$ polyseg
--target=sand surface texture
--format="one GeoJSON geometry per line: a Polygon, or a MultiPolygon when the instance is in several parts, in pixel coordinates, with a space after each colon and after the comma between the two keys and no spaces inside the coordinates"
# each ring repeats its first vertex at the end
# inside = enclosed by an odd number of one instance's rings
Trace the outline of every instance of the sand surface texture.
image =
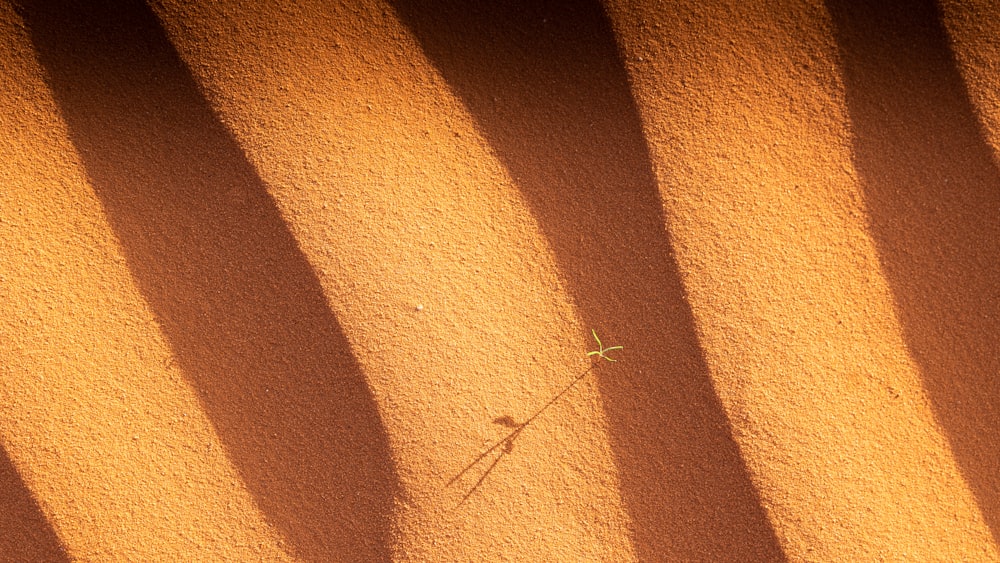
{"type": "Polygon", "coordinates": [[[849,1],[459,0],[307,0],[263,6],[249,1],[0,2],[0,561],[1000,561],[1000,9],[987,0],[912,0],[889,7],[849,1]],[[593,328],[613,351],[616,363],[591,358],[593,328]]]}

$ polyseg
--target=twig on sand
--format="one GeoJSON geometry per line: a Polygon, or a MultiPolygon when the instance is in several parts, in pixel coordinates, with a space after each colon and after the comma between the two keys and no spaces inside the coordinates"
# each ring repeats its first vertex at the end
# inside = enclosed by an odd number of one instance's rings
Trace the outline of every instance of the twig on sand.
{"type": "MultiPolygon", "coordinates": [[[[452,486],[474,467],[494,452],[500,449],[500,453],[490,464],[482,475],[458,503],[455,508],[459,507],[477,490],[496,467],[503,457],[513,451],[514,441],[526,427],[534,421],[552,405],[565,395],[595,368],[596,362],[584,371],[527,419],[521,423],[517,423],[509,416],[503,416],[492,421],[514,430],[496,442],[467,465],[456,475],[447,482],[446,486],[452,486]]],[[[587,353],[587,357],[596,357],[612,362],[618,361],[606,355],[610,351],[623,349],[622,345],[604,348],[595,331],[592,330],[593,337],[597,342],[599,349],[587,353]]]]}

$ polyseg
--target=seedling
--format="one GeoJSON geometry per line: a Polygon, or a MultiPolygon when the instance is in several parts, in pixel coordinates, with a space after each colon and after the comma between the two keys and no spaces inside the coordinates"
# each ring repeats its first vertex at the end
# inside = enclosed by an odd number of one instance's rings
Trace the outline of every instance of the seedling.
{"type": "Polygon", "coordinates": [[[605,355],[607,354],[605,353],[616,350],[622,350],[623,346],[613,346],[608,348],[604,348],[594,329],[592,329],[592,334],[599,347],[599,350],[587,352],[587,357],[597,356],[610,362],[615,362],[618,361],[605,355]]]}
{"type": "MultiPolygon", "coordinates": [[[[583,372],[527,419],[521,423],[516,422],[513,418],[507,415],[496,418],[493,422],[513,430],[481,454],[445,485],[450,486],[456,482],[465,474],[492,453],[499,450],[500,452],[473,486],[464,496],[456,507],[460,506],[478,489],[504,456],[513,452],[514,441],[526,427],[534,421],[544,412],[573,388],[596,367],[597,363],[593,364],[583,372]]],[[[598,346],[598,350],[587,352],[586,357],[595,357],[611,362],[618,361],[606,355],[609,351],[622,350],[623,346],[604,347],[596,333],[592,328],[592,334],[598,346]]]]}

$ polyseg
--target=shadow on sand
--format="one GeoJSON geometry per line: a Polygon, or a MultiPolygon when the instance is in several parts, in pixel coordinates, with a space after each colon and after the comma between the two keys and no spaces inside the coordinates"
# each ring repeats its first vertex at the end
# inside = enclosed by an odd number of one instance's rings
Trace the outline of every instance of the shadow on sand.
{"type": "Polygon", "coordinates": [[[827,0],[841,53],[847,105],[853,128],[854,164],[863,185],[872,235],[893,294],[909,351],[919,366],[938,421],[949,440],[956,459],[995,538],[1000,542],[1000,177],[991,148],[985,139],[955,60],[937,8],[932,1],[874,2],[827,0]]]}
{"type": "Polygon", "coordinates": [[[488,2],[394,0],[398,14],[474,118],[477,126],[519,187],[550,244],[584,322],[629,352],[620,369],[598,377],[627,510],[633,522],[633,537],[639,560],[779,560],[784,558],[750,479],[708,374],[667,234],[661,202],[639,118],[608,19],[598,1],[523,0],[488,2]]]}
{"type": "Polygon", "coordinates": [[[80,3],[67,1],[26,2],[20,10],[89,179],[122,246],[131,272],[169,341],[178,364],[198,393],[231,459],[268,521],[287,539],[291,553],[306,560],[389,561],[392,505],[399,487],[385,431],[365,379],[311,269],[261,181],[228,131],[219,123],[151,11],[141,1],[80,3]]]}
{"type": "Polygon", "coordinates": [[[22,481],[5,448],[0,445],[0,559],[7,561],[24,561],[69,562],[69,558],[56,534],[34,500],[33,496],[22,481]]]}

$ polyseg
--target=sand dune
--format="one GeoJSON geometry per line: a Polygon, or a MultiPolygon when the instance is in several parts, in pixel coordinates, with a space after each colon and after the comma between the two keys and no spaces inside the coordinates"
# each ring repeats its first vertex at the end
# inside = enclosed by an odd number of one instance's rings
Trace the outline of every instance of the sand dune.
{"type": "Polygon", "coordinates": [[[0,8],[0,496],[0,560],[733,561],[1000,560],[1000,111],[996,106],[1000,59],[993,42],[1000,15],[990,4],[916,1],[881,9],[850,2],[540,2],[308,1],[263,9],[237,2],[16,2],[0,8]],[[501,447],[489,449],[582,373],[579,383],[501,447]],[[590,360],[591,329],[620,350],[617,363],[590,360]]]}

